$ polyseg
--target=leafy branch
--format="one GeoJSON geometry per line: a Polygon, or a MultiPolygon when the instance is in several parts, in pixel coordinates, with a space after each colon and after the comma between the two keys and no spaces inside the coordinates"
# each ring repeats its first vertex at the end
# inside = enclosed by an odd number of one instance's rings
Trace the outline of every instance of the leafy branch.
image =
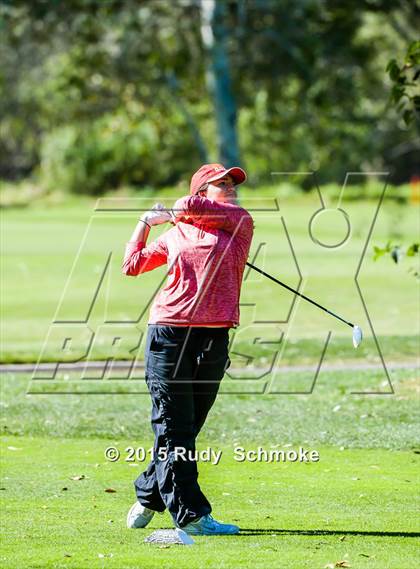
{"type": "MultiPolygon", "coordinates": [[[[385,255],[389,255],[392,260],[397,264],[401,263],[404,257],[414,257],[419,256],[420,243],[412,243],[409,247],[405,248],[403,246],[387,242],[387,244],[383,247],[374,246],[374,251],[373,260],[376,261],[381,257],[385,255]]],[[[413,276],[420,280],[420,270],[417,265],[417,269],[414,267],[409,267],[408,272],[413,274],[413,276]]]]}
{"type": "Polygon", "coordinates": [[[414,41],[408,47],[403,63],[399,64],[396,59],[390,60],[386,69],[393,83],[391,94],[391,100],[396,106],[397,111],[402,114],[403,119],[407,127],[416,117],[417,121],[420,114],[420,98],[419,85],[418,81],[420,77],[420,41],[414,41]]]}

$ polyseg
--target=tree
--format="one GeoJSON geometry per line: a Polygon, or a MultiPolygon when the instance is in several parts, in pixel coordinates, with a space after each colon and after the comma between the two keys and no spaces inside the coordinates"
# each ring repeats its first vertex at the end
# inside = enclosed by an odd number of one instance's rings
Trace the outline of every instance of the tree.
{"type": "Polygon", "coordinates": [[[227,31],[226,22],[226,3],[215,0],[201,0],[201,29],[203,45],[207,54],[208,61],[206,74],[209,90],[212,95],[214,103],[214,111],[216,119],[219,142],[219,161],[228,167],[240,164],[240,159],[237,135],[237,108],[233,93],[229,60],[226,48],[227,31]]]}
{"type": "MultiPolygon", "coordinates": [[[[99,193],[122,184],[161,186],[184,180],[201,161],[219,159],[228,165],[241,161],[249,168],[251,182],[271,181],[270,171],[319,169],[319,182],[342,180],[345,170],[379,169],[384,163],[401,165],[401,157],[393,160],[393,153],[406,142],[407,134],[400,126],[388,104],[383,69],[391,56],[397,57],[405,42],[400,30],[412,30],[415,12],[411,2],[384,0],[351,0],[343,4],[328,0],[283,1],[271,0],[178,0],[174,2],[155,0],[121,0],[22,1],[0,3],[1,32],[0,177],[17,178],[40,173],[48,186],[99,193]]],[[[396,180],[405,181],[415,161],[409,156],[393,175],[396,180]]]]}

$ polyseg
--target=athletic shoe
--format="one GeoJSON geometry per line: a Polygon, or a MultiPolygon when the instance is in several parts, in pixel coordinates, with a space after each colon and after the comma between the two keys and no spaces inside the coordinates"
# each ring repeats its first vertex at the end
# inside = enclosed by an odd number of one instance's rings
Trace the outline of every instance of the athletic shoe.
{"type": "Polygon", "coordinates": [[[231,535],[238,534],[240,530],[239,526],[221,523],[213,519],[211,515],[208,514],[196,520],[191,522],[182,528],[183,531],[190,535],[231,535]]]}
{"type": "Polygon", "coordinates": [[[127,515],[127,527],[135,529],[139,528],[143,528],[147,526],[153,517],[155,513],[155,511],[149,509],[140,504],[137,500],[129,511],[127,515]]]}

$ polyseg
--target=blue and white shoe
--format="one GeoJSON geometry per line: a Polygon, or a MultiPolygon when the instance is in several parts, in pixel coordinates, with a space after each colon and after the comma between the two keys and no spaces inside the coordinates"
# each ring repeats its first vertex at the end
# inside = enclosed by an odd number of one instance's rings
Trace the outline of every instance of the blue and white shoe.
{"type": "Polygon", "coordinates": [[[221,523],[213,519],[212,515],[208,514],[182,527],[182,530],[189,535],[234,535],[239,533],[240,529],[238,526],[231,524],[227,524],[221,523]]]}
{"type": "Polygon", "coordinates": [[[143,528],[147,526],[152,519],[155,513],[155,511],[149,509],[140,504],[137,500],[130,509],[127,515],[127,527],[134,529],[143,528]]]}

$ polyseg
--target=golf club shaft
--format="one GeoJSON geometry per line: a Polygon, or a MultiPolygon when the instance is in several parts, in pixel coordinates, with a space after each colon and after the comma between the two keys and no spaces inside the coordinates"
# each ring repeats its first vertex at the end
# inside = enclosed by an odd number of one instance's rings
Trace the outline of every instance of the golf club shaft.
{"type": "Polygon", "coordinates": [[[296,295],[297,295],[314,305],[353,328],[354,325],[316,302],[308,297],[285,284],[252,264],[248,262],[246,264],[251,268],[290,291],[296,295]]]}

